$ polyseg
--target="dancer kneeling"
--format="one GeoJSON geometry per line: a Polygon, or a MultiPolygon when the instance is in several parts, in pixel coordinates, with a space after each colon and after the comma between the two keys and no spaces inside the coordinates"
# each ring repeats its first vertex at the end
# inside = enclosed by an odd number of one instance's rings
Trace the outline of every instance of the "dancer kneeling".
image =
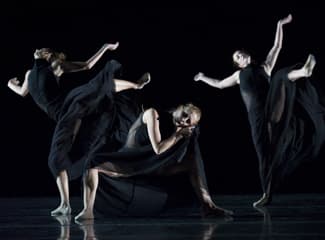
{"type": "Polygon", "coordinates": [[[102,148],[94,154],[91,160],[91,166],[84,178],[84,209],[76,216],[76,220],[90,219],[94,218],[94,208],[100,212],[104,212],[104,208],[111,208],[110,212],[115,215],[129,216],[136,212],[137,215],[141,215],[141,211],[148,211],[148,208],[155,209],[154,205],[163,205],[167,198],[165,193],[156,190],[153,183],[155,177],[162,177],[185,173],[189,176],[192,185],[201,205],[201,212],[202,216],[222,216],[232,215],[233,212],[219,207],[214,203],[209,192],[205,175],[203,163],[198,143],[199,123],[201,116],[201,109],[190,103],[184,105],[180,105],[170,113],[150,108],[141,113],[137,119],[130,128],[128,134],[125,144],[121,149],[115,152],[107,152],[102,148]],[[103,206],[97,207],[97,198],[102,198],[106,197],[107,201],[102,201],[103,206]],[[139,199],[146,203],[142,204],[143,208],[139,210],[140,212],[135,211],[135,206],[139,205],[139,199]],[[105,178],[98,178],[99,174],[105,178]],[[96,197],[97,188],[98,192],[96,197]]]}

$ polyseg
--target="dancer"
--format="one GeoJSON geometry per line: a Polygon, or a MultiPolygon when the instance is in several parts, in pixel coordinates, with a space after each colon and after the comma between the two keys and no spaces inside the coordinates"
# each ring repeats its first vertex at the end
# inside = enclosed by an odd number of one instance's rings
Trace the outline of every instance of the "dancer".
{"type": "Polygon", "coordinates": [[[325,135],[324,130],[324,109],[319,103],[317,93],[313,87],[307,79],[311,76],[316,63],[315,57],[310,53],[304,65],[296,65],[282,69],[273,74],[271,74],[282,46],[283,32],[283,25],[291,22],[293,16],[289,15],[287,17],[278,21],[274,45],[268,54],[265,61],[261,65],[254,64],[251,57],[247,52],[240,50],[236,51],[233,55],[233,61],[240,69],[227,78],[220,80],[208,77],[202,73],[198,73],[194,78],[195,81],[201,81],[213,87],[221,89],[234,86],[239,84],[241,95],[247,110],[253,140],[259,161],[259,170],[263,194],[262,198],[255,202],[253,206],[262,206],[270,203],[272,195],[273,189],[285,175],[289,174],[302,160],[310,158],[317,155],[324,140],[325,135]],[[310,125],[310,129],[306,128],[310,125]]]}
{"type": "Polygon", "coordinates": [[[56,180],[60,195],[61,201],[58,208],[52,211],[50,215],[67,215],[71,213],[68,182],[69,179],[74,179],[82,175],[87,153],[96,141],[96,134],[102,130],[101,121],[108,121],[107,112],[105,115],[105,120],[103,120],[99,110],[103,110],[103,105],[106,112],[109,110],[110,100],[113,94],[119,92],[130,89],[142,89],[150,80],[150,74],[146,73],[138,82],[134,83],[129,81],[118,79],[114,79],[114,73],[122,66],[115,60],[108,61],[103,69],[92,79],[87,83],[77,87],[68,92],[60,88],[59,81],[63,73],[79,71],[92,68],[106,50],[116,50],[118,43],[115,44],[106,44],[91,58],[86,62],[69,62],[65,60],[64,54],[59,54],[47,48],[36,50],[34,54],[35,62],[34,66],[32,70],[27,71],[24,82],[20,86],[17,78],[10,79],[8,83],[8,87],[21,96],[26,96],[29,92],[36,103],[41,109],[47,113],[49,117],[57,122],[53,137],[49,159],[49,166],[52,173],[56,180]],[[88,134],[84,134],[85,137],[83,145],[88,146],[87,151],[82,149],[84,156],[74,161],[68,157],[82,120],[94,115],[96,116],[92,120],[90,127],[85,124],[88,134]]]}
{"type": "Polygon", "coordinates": [[[198,126],[201,116],[201,110],[191,103],[180,105],[170,113],[159,111],[154,108],[150,108],[141,113],[130,129],[125,145],[118,152],[107,152],[104,147],[94,155],[90,163],[91,165],[87,174],[84,178],[84,209],[74,218],[77,220],[90,219],[94,218],[94,208],[97,190],[98,186],[102,186],[101,191],[105,191],[106,198],[102,205],[96,208],[100,211],[106,211],[102,208],[112,208],[113,214],[122,215],[132,215],[133,207],[142,198],[146,207],[139,211],[150,211],[149,208],[154,209],[156,205],[161,205],[166,199],[162,190],[156,191],[157,186],[153,187],[154,178],[158,176],[168,176],[183,173],[187,173],[197,196],[201,204],[202,216],[224,216],[231,215],[232,211],[226,210],[216,206],[212,199],[208,190],[202,158],[197,140],[198,136],[198,126]],[[106,176],[106,181],[99,183],[99,173],[106,176]]]}

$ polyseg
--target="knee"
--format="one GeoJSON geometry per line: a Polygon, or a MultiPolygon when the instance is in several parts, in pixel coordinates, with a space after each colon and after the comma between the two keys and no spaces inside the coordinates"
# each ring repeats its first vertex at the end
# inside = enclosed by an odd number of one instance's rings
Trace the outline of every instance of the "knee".
{"type": "Polygon", "coordinates": [[[87,171],[89,172],[84,176],[84,181],[86,186],[90,188],[92,190],[96,187],[98,179],[98,171],[95,169],[91,169],[87,171]]]}

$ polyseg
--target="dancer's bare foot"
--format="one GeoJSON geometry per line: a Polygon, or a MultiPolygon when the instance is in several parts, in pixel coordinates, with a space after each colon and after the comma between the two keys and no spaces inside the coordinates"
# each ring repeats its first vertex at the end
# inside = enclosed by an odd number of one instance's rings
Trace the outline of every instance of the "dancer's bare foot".
{"type": "Polygon", "coordinates": [[[64,216],[72,214],[71,213],[71,209],[70,205],[65,204],[61,204],[59,207],[52,211],[51,212],[51,216],[55,216],[64,215],[64,216]]]}
{"type": "Polygon", "coordinates": [[[303,67],[303,68],[306,73],[306,77],[310,77],[312,74],[314,68],[316,64],[316,60],[314,55],[313,54],[309,54],[309,55],[305,64],[303,67]]]}
{"type": "Polygon", "coordinates": [[[94,219],[94,216],[93,211],[86,209],[82,210],[75,218],[74,217],[75,221],[79,221],[88,220],[94,219]]]}
{"type": "Polygon", "coordinates": [[[148,73],[143,74],[139,80],[137,81],[138,87],[137,85],[137,89],[141,89],[147,84],[151,81],[151,77],[150,73],[146,72],[148,73]]]}
{"type": "Polygon", "coordinates": [[[119,45],[119,42],[114,43],[116,44],[107,44],[106,46],[108,50],[113,51],[117,49],[119,45]]]}
{"type": "Polygon", "coordinates": [[[230,210],[227,210],[217,206],[214,204],[208,204],[201,207],[201,213],[202,217],[230,217],[234,215],[234,212],[230,210]]]}
{"type": "Polygon", "coordinates": [[[262,197],[257,201],[253,203],[253,207],[259,207],[267,205],[271,203],[271,196],[268,194],[264,193],[262,197]]]}

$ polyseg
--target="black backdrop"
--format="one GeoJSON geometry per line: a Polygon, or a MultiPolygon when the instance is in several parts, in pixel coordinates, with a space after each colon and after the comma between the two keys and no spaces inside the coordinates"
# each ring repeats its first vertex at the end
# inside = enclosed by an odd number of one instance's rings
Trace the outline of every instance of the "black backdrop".
{"type": "MultiPolygon", "coordinates": [[[[283,46],[276,68],[305,60],[309,52],[314,53],[318,61],[314,74],[315,78],[314,84],[321,91],[325,90],[324,76],[323,15],[319,2],[292,5],[238,4],[228,1],[221,4],[207,7],[133,7],[126,8],[110,6],[108,0],[105,4],[97,3],[77,3],[66,1],[65,6],[60,6],[53,1],[43,1],[42,5],[34,3],[11,3],[11,7],[1,9],[1,80],[0,85],[1,129],[1,187],[0,196],[38,196],[57,195],[56,187],[47,165],[47,156],[54,124],[33,102],[29,95],[25,99],[10,91],[6,86],[8,79],[17,76],[22,78],[25,70],[32,66],[34,48],[49,47],[66,52],[70,60],[86,60],[106,42],[120,41],[120,48],[115,52],[106,54],[95,69],[99,69],[106,60],[112,57],[120,61],[124,67],[123,75],[127,79],[137,79],[145,70],[152,73],[152,82],[142,91],[142,99],[150,106],[166,108],[174,106],[179,103],[190,101],[202,108],[203,114],[200,142],[210,188],[213,193],[247,194],[260,192],[256,155],[252,144],[244,106],[241,100],[238,87],[222,90],[215,89],[193,81],[193,77],[199,70],[214,77],[224,77],[232,73],[231,53],[238,48],[246,48],[259,60],[263,60],[273,43],[277,20],[292,12],[294,22],[285,26],[283,46]]],[[[304,164],[282,185],[278,192],[324,192],[325,165],[324,153],[315,161],[304,164]]],[[[72,183],[72,194],[80,194],[80,183],[78,179],[72,183]]]]}

